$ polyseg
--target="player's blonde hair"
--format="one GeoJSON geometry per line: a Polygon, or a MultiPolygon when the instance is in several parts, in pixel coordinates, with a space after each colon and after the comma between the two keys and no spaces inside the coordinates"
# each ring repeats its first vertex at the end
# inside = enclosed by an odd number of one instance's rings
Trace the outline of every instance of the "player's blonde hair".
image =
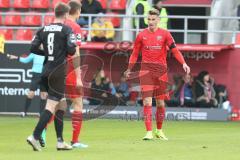
{"type": "Polygon", "coordinates": [[[160,16],[160,14],[159,10],[158,10],[154,8],[152,8],[148,13],[148,15],[155,15],[160,16]]]}

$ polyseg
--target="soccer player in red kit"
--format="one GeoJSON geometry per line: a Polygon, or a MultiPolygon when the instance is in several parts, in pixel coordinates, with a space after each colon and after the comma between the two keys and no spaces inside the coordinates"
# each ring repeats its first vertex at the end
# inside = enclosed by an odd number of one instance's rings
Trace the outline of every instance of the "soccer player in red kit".
{"type": "Polygon", "coordinates": [[[190,69],[179,50],[176,47],[174,40],[171,35],[169,31],[156,27],[160,19],[159,16],[159,11],[155,9],[149,10],[148,19],[148,27],[139,33],[135,41],[133,51],[130,57],[127,71],[125,73],[126,77],[130,77],[130,72],[137,60],[140,52],[141,52],[142,56],[141,63],[141,68],[139,76],[141,89],[142,93],[143,103],[144,107],[143,108],[144,120],[147,133],[143,140],[149,140],[153,139],[152,126],[152,98],[154,97],[156,100],[156,122],[157,128],[155,134],[157,138],[164,140],[169,140],[164,134],[162,130],[162,126],[165,116],[165,105],[164,100],[169,100],[169,95],[167,91],[168,78],[167,73],[167,64],[166,60],[167,56],[167,49],[171,50],[171,52],[177,60],[183,67],[183,68],[186,73],[190,73],[190,69]]]}
{"type": "Polygon", "coordinates": [[[69,55],[67,65],[68,65],[66,81],[66,97],[71,99],[73,108],[72,119],[72,129],[73,127],[72,136],[72,147],[75,148],[86,148],[89,146],[78,141],[82,125],[82,116],[83,102],[82,98],[83,94],[82,89],[83,86],[81,78],[80,65],[80,50],[79,50],[81,43],[81,36],[82,32],[80,27],[76,22],[76,21],[79,17],[81,12],[81,3],[75,0],[70,0],[68,4],[70,8],[69,15],[66,21],[65,20],[65,25],[70,26],[68,27],[72,28],[74,34],[76,34],[76,41],[77,39],[76,45],[77,43],[76,51],[75,55],[71,57],[69,55]]]}

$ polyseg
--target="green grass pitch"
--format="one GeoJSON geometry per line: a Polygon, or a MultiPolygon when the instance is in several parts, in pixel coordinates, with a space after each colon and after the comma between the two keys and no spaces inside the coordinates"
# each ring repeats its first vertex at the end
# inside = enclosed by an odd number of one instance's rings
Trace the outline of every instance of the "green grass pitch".
{"type": "MultiPolygon", "coordinates": [[[[27,144],[25,139],[32,131],[37,121],[37,118],[0,117],[0,160],[240,160],[240,122],[200,122],[178,121],[167,121],[164,125],[164,130],[170,141],[162,141],[154,139],[153,141],[142,141],[141,139],[145,133],[143,123],[142,121],[105,120],[93,120],[84,122],[81,138],[83,142],[89,145],[88,149],[75,150],[71,151],[56,151],[55,147],[56,143],[55,133],[53,124],[50,125],[47,134],[47,145],[42,152],[33,152],[31,148],[27,144]]],[[[69,142],[71,137],[71,121],[65,121],[64,136],[66,141],[69,142]]]]}

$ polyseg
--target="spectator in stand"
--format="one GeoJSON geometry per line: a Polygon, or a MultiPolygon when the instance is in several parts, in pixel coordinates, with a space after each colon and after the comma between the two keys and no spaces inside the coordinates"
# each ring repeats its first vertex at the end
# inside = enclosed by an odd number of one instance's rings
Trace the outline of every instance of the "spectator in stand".
{"type": "MultiPolygon", "coordinates": [[[[102,102],[99,100],[103,100],[103,104],[106,105],[110,105],[112,102],[112,100],[108,99],[110,100],[106,101],[106,98],[109,98],[112,93],[113,96],[116,92],[115,89],[113,85],[110,81],[108,77],[105,77],[104,70],[102,69],[100,69],[95,75],[93,80],[91,84],[91,88],[93,89],[91,93],[91,98],[89,99],[90,101],[90,105],[98,105],[102,102]]],[[[111,97],[114,101],[114,97],[115,96],[111,97]]]]}
{"type": "Polygon", "coordinates": [[[227,101],[228,101],[228,96],[226,86],[221,84],[217,84],[219,85],[215,85],[215,88],[214,86],[216,93],[216,98],[218,102],[218,106],[219,108],[223,108],[223,104],[227,101]]]}
{"type": "Polygon", "coordinates": [[[183,82],[180,88],[179,97],[180,105],[183,106],[192,107],[194,104],[194,100],[192,88],[193,79],[191,75],[189,74],[185,74],[183,78],[183,82]]]}
{"type": "Polygon", "coordinates": [[[103,89],[104,91],[103,86],[102,79],[105,77],[104,72],[101,68],[94,76],[94,79],[92,80],[91,87],[93,89],[91,93],[91,97],[93,97],[89,99],[90,101],[90,105],[96,105],[100,104],[100,101],[96,99],[100,98],[100,99],[107,96],[106,95],[105,93],[104,95],[103,89]]]}
{"type": "Polygon", "coordinates": [[[136,15],[143,15],[146,17],[144,18],[135,18],[134,23],[134,27],[137,28],[143,29],[144,28],[148,27],[147,19],[147,15],[149,11],[151,8],[151,7],[148,1],[146,0],[135,0],[135,4],[133,8],[133,13],[136,15]]]}
{"type": "MultiPolygon", "coordinates": [[[[92,41],[98,42],[102,42],[113,41],[114,36],[115,34],[114,27],[111,21],[108,19],[104,17],[99,17],[95,19],[93,25],[92,23],[92,28],[93,30],[91,32],[92,41]],[[102,30],[97,30],[99,29],[104,29],[102,30]],[[108,30],[103,30],[105,29],[110,29],[108,30]]],[[[103,15],[103,13],[100,13],[99,16],[103,15]]]]}
{"type": "Polygon", "coordinates": [[[218,102],[217,101],[215,97],[216,95],[216,93],[214,89],[214,83],[213,79],[212,79],[207,71],[204,71],[200,72],[196,81],[195,91],[196,97],[196,103],[198,107],[210,108],[211,107],[217,107],[218,102]]]}
{"type": "Polygon", "coordinates": [[[116,93],[116,90],[112,82],[111,83],[108,77],[103,77],[105,78],[102,78],[103,85],[103,89],[104,91],[112,94],[113,95],[117,94],[116,93]]]}
{"type": "Polygon", "coordinates": [[[126,79],[124,75],[121,77],[120,83],[116,86],[116,92],[115,96],[119,98],[120,98],[120,105],[126,105],[126,104],[129,99],[129,86],[127,82],[126,83],[126,79]]]}
{"type": "MultiPolygon", "coordinates": [[[[100,2],[96,0],[80,0],[82,4],[81,13],[84,14],[95,14],[102,13],[103,11],[103,9],[100,2]]],[[[88,22],[89,18],[87,17],[83,17],[81,18],[76,22],[80,25],[83,26],[87,26],[88,24],[88,22]]],[[[94,18],[93,16],[92,23],[94,19],[94,18]]]]}
{"type": "Polygon", "coordinates": [[[180,104],[179,97],[179,93],[182,82],[181,83],[182,79],[182,76],[178,75],[174,75],[173,78],[173,85],[171,85],[170,90],[171,95],[170,100],[167,100],[166,102],[167,106],[174,107],[179,106],[180,104]]]}
{"type": "Polygon", "coordinates": [[[158,0],[155,6],[153,7],[156,8],[158,11],[159,9],[160,15],[160,20],[158,26],[159,27],[163,29],[168,29],[168,18],[165,16],[169,16],[168,15],[166,8],[162,7],[162,1],[165,1],[163,0],[158,0]]]}

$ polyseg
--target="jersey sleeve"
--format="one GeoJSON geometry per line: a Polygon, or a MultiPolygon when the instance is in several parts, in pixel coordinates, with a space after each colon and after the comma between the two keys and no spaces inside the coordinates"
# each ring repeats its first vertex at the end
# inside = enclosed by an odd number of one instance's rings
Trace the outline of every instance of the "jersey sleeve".
{"type": "Polygon", "coordinates": [[[76,45],[81,46],[82,38],[82,32],[80,27],[77,27],[76,30],[76,34],[75,32],[76,36],[76,45]]]}
{"type": "Polygon", "coordinates": [[[166,44],[169,48],[170,49],[177,47],[176,46],[175,42],[170,32],[168,31],[167,30],[166,37],[166,44]]]}
{"type": "Polygon", "coordinates": [[[32,61],[33,61],[34,56],[31,52],[27,57],[20,57],[19,60],[21,63],[28,63],[32,61]]]}
{"type": "Polygon", "coordinates": [[[42,43],[42,37],[41,36],[42,32],[42,28],[39,30],[38,30],[31,43],[31,45],[30,52],[33,53],[40,55],[44,55],[44,52],[41,50],[39,48],[42,43]]]}
{"type": "Polygon", "coordinates": [[[142,42],[141,33],[139,34],[138,35],[134,43],[133,50],[131,55],[129,59],[129,62],[128,69],[131,70],[135,64],[137,60],[142,46],[142,42]]]}
{"type": "Polygon", "coordinates": [[[74,55],[76,51],[76,36],[72,31],[72,30],[73,29],[67,28],[67,34],[66,32],[67,36],[66,34],[67,38],[67,46],[66,44],[67,47],[67,51],[68,55],[74,55]]]}
{"type": "Polygon", "coordinates": [[[177,48],[174,40],[172,36],[169,31],[167,31],[166,40],[167,45],[171,51],[176,60],[181,64],[182,64],[186,63],[182,54],[177,48]]]}

